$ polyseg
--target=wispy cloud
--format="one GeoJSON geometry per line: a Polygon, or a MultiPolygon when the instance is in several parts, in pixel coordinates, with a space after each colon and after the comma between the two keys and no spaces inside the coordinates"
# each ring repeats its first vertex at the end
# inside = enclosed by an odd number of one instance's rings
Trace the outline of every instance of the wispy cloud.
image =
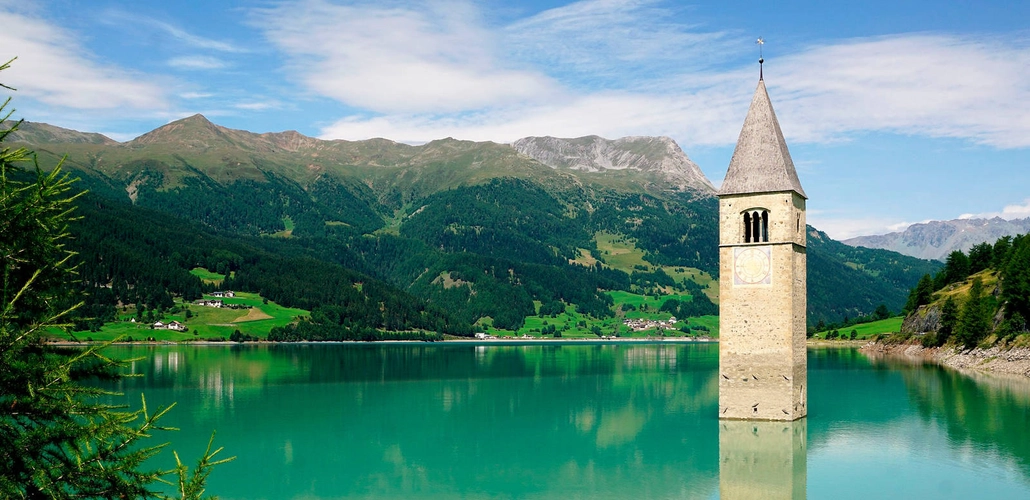
{"type": "Polygon", "coordinates": [[[277,109],[282,107],[282,103],[274,100],[268,101],[261,101],[238,103],[234,105],[235,108],[243,110],[254,111],[260,111],[272,109],[277,109]]]}
{"type": "MultiPolygon", "coordinates": [[[[929,219],[913,222],[903,222],[881,217],[851,218],[824,217],[822,213],[809,213],[809,221],[812,225],[826,232],[832,237],[839,240],[859,236],[883,234],[903,231],[915,224],[923,224],[933,221],[929,219]]],[[[997,217],[1008,220],[1030,218],[1030,198],[1026,198],[1022,203],[1008,204],[999,211],[976,213],[967,213],[959,215],[957,219],[989,219],[997,217]]]]}
{"type": "Polygon", "coordinates": [[[194,34],[173,24],[157,19],[120,10],[111,10],[106,12],[102,18],[106,23],[113,24],[118,23],[122,24],[129,23],[135,26],[145,26],[160,31],[191,48],[209,50],[228,53],[242,53],[249,52],[247,49],[228,42],[209,38],[194,34]]]}
{"type": "Polygon", "coordinates": [[[209,98],[215,95],[211,93],[199,92],[184,92],[179,94],[180,98],[189,100],[209,98]]]}
{"type": "Polygon", "coordinates": [[[879,217],[866,217],[850,218],[815,216],[809,215],[808,223],[818,229],[825,232],[832,238],[839,240],[860,236],[884,234],[903,230],[913,224],[909,222],[900,222],[895,219],[879,217]]]}
{"type": "Polygon", "coordinates": [[[725,143],[721,133],[732,133],[732,123],[742,120],[742,112],[731,105],[733,99],[714,95],[707,101],[696,96],[653,96],[623,92],[600,92],[583,96],[571,96],[562,102],[442,116],[438,115],[396,114],[367,118],[361,117],[345,118],[323,129],[322,138],[352,138],[385,137],[416,143],[448,136],[471,140],[507,142],[529,135],[544,135],[575,137],[594,134],[609,137],[619,137],[627,135],[658,135],[677,136],[683,144],[702,144],[725,143]]]}
{"type": "Polygon", "coordinates": [[[1021,203],[1006,205],[1001,211],[993,212],[988,212],[976,214],[967,213],[959,216],[960,219],[965,219],[978,218],[987,219],[997,217],[1008,220],[1017,219],[1021,219],[1030,217],[1030,198],[1027,198],[1021,203]]]}
{"type": "Polygon", "coordinates": [[[511,67],[497,57],[496,40],[484,26],[475,7],[463,2],[434,2],[404,6],[372,4],[349,6],[333,5],[321,0],[309,0],[281,5],[277,8],[257,11],[254,18],[271,42],[290,56],[292,69],[310,90],[353,106],[378,113],[437,113],[460,112],[519,102],[547,99],[558,91],[557,86],[543,74],[511,67]]]}
{"type": "Polygon", "coordinates": [[[807,50],[785,58],[769,79],[770,87],[777,92],[777,106],[784,110],[784,127],[798,140],[820,141],[858,130],[877,130],[935,137],[957,137],[1000,148],[1030,147],[1030,39],[1012,39],[926,34],[904,34],[873,39],[853,40],[807,50]]]}
{"type": "MultiPolygon", "coordinates": [[[[754,62],[741,66],[754,49],[749,37],[670,20],[673,3],[650,0],[588,0],[552,9],[504,26],[491,26],[470,1],[431,2],[412,5],[360,3],[338,7],[321,0],[304,0],[258,12],[254,20],[271,42],[290,56],[291,68],[311,91],[337,100],[356,111],[323,129],[323,137],[357,139],[380,135],[416,143],[450,135],[469,139],[507,141],[526,135],[670,135],[686,146],[727,146],[734,142],[754,84],[754,62]],[[291,23],[280,22],[288,12],[291,23]]],[[[853,132],[880,131],[936,137],[956,137],[1000,148],[1030,147],[1030,41],[940,34],[903,34],[872,39],[845,40],[799,50],[767,63],[768,82],[785,132],[793,142],[844,141],[853,132]]]]}
{"type": "Polygon", "coordinates": [[[168,61],[168,65],[178,69],[201,70],[221,69],[225,67],[226,63],[220,59],[208,56],[196,56],[182,56],[173,58],[168,61]]]}
{"type": "Polygon", "coordinates": [[[163,109],[167,106],[166,95],[161,86],[140,75],[99,62],[68,32],[41,19],[12,11],[5,11],[4,29],[0,31],[0,45],[5,53],[18,56],[18,60],[3,75],[4,83],[19,89],[19,95],[32,98],[47,105],[82,110],[118,109],[123,110],[148,110],[163,109]]]}
{"type": "Polygon", "coordinates": [[[670,20],[678,15],[671,3],[654,0],[587,0],[551,9],[505,27],[503,31],[506,51],[520,60],[546,63],[545,70],[551,73],[573,72],[591,76],[591,80],[604,79],[608,83],[668,78],[667,68],[675,67],[679,72],[706,68],[726,48],[735,43],[724,31],[710,31],[670,20]],[[661,68],[667,71],[654,71],[661,68]]]}

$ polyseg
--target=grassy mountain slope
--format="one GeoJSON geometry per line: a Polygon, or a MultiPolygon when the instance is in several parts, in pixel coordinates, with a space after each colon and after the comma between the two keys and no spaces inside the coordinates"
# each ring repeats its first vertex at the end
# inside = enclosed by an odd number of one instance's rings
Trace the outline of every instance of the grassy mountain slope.
{"type": "MultiPolygon", "coordinates": [[[[134,220],[157,229],[174,224],[165,216],[156,223],[157,213],[174,215],[229,240],[263,252],[264,257],[240,264],[239,283],[270,293],[283,288],[268,276],[296,274],[278,256],[284,252],[309,259],[303,267],[338,274],[342,269],[388,283],[452,314],[455,321],[467,325],[488,317],[514,329],[541,309],[560,310],[570,306],[600,319],[625,312],[608,292],[618,291],[659,297],[702,294],[714,299],[711,278],[717,274],[717,202],[703,193],[664,189],[650,174],[629,169],[592,172],[544,165],[506,145],[443,139],[415,147],[380,139],[365,141],[322,141],[291,132],[259,134],[220,127],[198,115],[172,123],[124,144],[78,142],[34,145],[45,166],[67,153],[66,166],[83,177],[83,185],[134,220]],[[627,243],[642,262],[629,267],[598,247],[598,233],[627,243]]],[[[810,321],[868,314],[881,303],[900,310],[907,289],[934,265],[886,251],[846,247],[813,230],[809,242],[810,321]]],[[[340,292],[318,295],[311,296],[357,304],[340,292]]],[[[183,246],[197,245],[189,235],[182,235],[183,246]]],[[[345,280],[322,283],[335,288],[345,280]]]]}

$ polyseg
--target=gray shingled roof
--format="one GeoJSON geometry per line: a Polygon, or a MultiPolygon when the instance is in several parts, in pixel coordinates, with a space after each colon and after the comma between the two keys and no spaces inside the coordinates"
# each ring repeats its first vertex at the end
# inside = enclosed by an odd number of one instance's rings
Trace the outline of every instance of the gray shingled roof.
{"type": "Polygon", "coordinates": [[[764,84],[764,80],[760,80],[743,126],[727,173],[718,194],[723,195],[788,191],[794,191],[807,199],[807,196],[802,188],[764,84]]]}

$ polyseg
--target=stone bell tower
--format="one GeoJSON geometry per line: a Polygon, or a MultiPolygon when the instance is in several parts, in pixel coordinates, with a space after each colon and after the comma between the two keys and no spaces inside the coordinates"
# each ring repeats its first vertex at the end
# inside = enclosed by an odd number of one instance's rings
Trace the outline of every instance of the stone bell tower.
{"type": "Polygon", "coordinates": [[[727,419],[796,420],[807,415],[806,302],[806,198],[765,87],[764,79],[760,78],[726,175],[718,195],[720,207],[720,362],[719,417],[727,419]]]}

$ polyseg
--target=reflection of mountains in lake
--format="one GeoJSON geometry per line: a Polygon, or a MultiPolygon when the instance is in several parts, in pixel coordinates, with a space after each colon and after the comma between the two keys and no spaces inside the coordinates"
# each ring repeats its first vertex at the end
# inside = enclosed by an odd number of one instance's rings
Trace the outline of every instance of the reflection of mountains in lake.
{"type": "Polygon", "coordinates": [[[145,387],[150,406],[179,400],[167,423],[184,428],[172,446],[181,451],[202,448],[212,428],[218,430],[217,442],[239,460],[212,475],[210,490],[224,497],[246,497],[539,498],[722,498],[784,497],[883,497],[881,488],[916,496],[939,493],[938,482],[958,482],[946,494],[1028,492],[1030,453],[1026,425],[1030,404],[1029,384],[984,382],[935,368],[870,362],[854,349],[813,350],[809,352],[810,416],[795,423],[718,422],[717,346],[676,344],[356,345],[131,348],[131,355],[145,354],[148,360],[135,365],[146,376],[120,382],[129,396],[145,387]],[[924,478],[898,485],[869,478],[879,474],[898,476],[898,464],[935,464],[904,473],[924,478]],[[969,468],[970,457],[1014,477],[1000,478],[969,468]],[[978,474],[988,483],[975,483],[978,474]]]}

